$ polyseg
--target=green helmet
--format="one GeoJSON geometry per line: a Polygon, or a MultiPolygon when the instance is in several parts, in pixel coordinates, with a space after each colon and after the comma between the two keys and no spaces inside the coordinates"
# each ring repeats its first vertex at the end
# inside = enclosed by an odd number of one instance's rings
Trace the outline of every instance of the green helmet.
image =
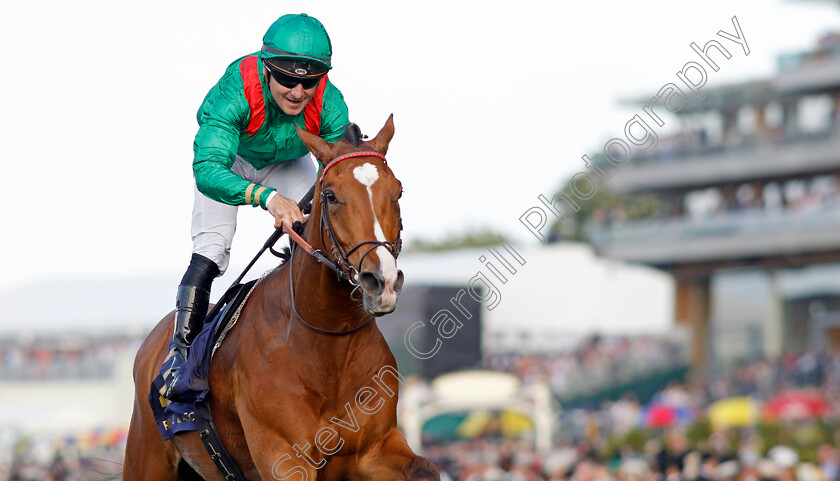
{"type": "Polygon", "coordinates": [[[297,62],[302,62],[309,65],[306,69],[321,70],[325,72],[330,69],[332,49],[330,40],[326,30],[319,20],[304,14],[289,14],[281,17],[270,26],[263,38],[263,44],[260,54],[262,61],[271,60],[273,64],[286,61],[297,62]]]}

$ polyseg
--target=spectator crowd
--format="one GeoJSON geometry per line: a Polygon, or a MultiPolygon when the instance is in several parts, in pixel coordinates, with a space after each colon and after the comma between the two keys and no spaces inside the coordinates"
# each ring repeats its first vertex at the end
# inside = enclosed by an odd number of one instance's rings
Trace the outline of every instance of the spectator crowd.
{"type": "MultiPolygon", "coordinates": [[[[840,353],[806,352],[775,359],[754,359],[703,382],[673,382],[656,394],[651,402],[688,408],[695,415],[661,426],[647,426],[644,420],[649,400],[638,400],[632,392],[619,399],[584,408],[561,409],[553,445],[549,452],[537,452],[529,432],[512,438],[490,429],[471,439],[425,440],[424,454],[441,468],[443,481],[838,481],[838,446],[840,442],[840,353]],[[827,414],[817,419],[804,419],[791,423],[757,423],[742,427],[713,428],[702,413],[714,402],[735,396],[748,396],[760,401],[783,391],[800,388],[815,389],[832,404],[827,414]]],[[[675,344],[652,337],[606,339],[595,337],[567,353],[551,355],[494,354],[485,359],[485,368],[509,372],[528,383],[542,377],[549,379],[556,394],[576,386],[584,393],[596,387],[621,382],[684,360],[675,344]]],[[[125,429],[79,433],[59,439],[6,433],[0,428],[0,481],[30,481],[53,480],[94,481],[107,479],[119,473],[125,442],[125,429]]],[[[80,360],[90,353],[133,347],[132,340],[120,340],[101,351],[80,349],[73,355],[80,360]]],[[[27,362],[39,363],[40,356],[28,350],[27,362]]],[[[53,360],[68,353],[64,347],[53,352],[53,360]]],[[[7,348],[3,358],[6,363],[10,352],[7,348]]],[[[32,371],[37,376],[49,371],[32,371]]]]}
{"type": "Polygon", "coordinates": [[[7,381],[36,381],[62,379],[79,380],[104,379],[111,376],[115,358],[119,352],[135,352],[143,339],[135,336],[116,336],[107,338],[75,340],[43,338],[24,340],[10,338],[6,339],[0,338],[0,383],[7,381]]]}
{"type": "MultiPolygon", "coordinates": [[[[428,440],[425,454],[444,470],[443,479],[454,481],[838,481],[840,430],[840,353],[806,352],[801,354],[788,354],[777,360],[760,359],[738,366],[729,374],[715,377],[705,382],[673,382],[656,394],[649,404],[644,405],[629,392],[620,400],[603,403],[598,408],[565,410],[559,417],[560,427],[550,453],[537,453],[530,439],[506,439],[497,432],[487,432],[475,439],[447,441],[428,440]],[[820,418],[764,421],[760,419],[748,426],[713,428],[703,412],[714,402],[737,396],[747,396],[759,402],[791,389],[810,389],[819,392],[830,404],[829,412],[820,418]],[[645,424],[647,408],[654,404],[693,408],[694,416],[654,428],[645,424]]],[[[528,356],[506,356],[502,365],[499,359],[490,360],[523,377],[533,376],[550,368],[551,362],[536,362],[528,356]]]]}
{"type": "Polygon", "coordinates": [[[577,347],[566,352],[558,352],[542,355],[525,355],[508,353],[487,355],[483,362],[483,368],[514,374],[526,384],[542,377],[547,378],[553,393],[561,399],[580,394],[588,394],[609,386],[624,383],[651,373],[687,364],[685,354],[680,344],[657,336],[611,337],[594,336],[582,341],[577,347]]]}

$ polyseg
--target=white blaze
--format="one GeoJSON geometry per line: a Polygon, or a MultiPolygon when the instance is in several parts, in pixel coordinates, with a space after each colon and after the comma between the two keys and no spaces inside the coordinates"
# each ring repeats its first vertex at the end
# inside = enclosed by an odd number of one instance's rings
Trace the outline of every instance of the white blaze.
{"type": "Polygon", "coordinates": [[[369,163],[366,163],[361,166],[356,167],[353,171],[355,178],[367,188],[369,193],[372,185],[379,179],[379,173],[375,166],[369,163]]]}
{"type": "MultiPolygon", "coordinates": [[[[387,242],[384,234],[378,221],[373,203],[371,186],[379,179],[379,173],[377,169],[373,164],[366,163],[353,169],[353,173],[355,178],[366,187],[368,193],[374,221],[374,233],[378,241],[387,242]]],[[[381,272],[386,286],[383,292],[383,301],[395,295],[392,289],[397,278],[397,272],[396,261],[390,251],[384,247],[380,246],[375,249],[380,261],[381,272]]]]}

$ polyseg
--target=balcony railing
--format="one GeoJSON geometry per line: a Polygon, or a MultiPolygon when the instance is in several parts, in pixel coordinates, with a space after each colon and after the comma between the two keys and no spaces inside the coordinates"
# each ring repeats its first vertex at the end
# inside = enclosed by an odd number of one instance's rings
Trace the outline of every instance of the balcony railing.
{"type": "Polygon", "coordinates": [[[834,203],[798,210],[752,210],[723,213],[710,218],[629,221],[607,225],[589,225],[586,230],[589,240],[605,255],[627,260],[654,263],[663,263],[718,260],[739,257],[769,256],[783,254],[817,252],[840,249],[840,205],[834,203]]]}
{"type": "Polygon", "coordinates": [[[660,151],[653,156],[635,158],[628,164],[616,169],[615,175],[608,182],[609,189],[618,192],[633,192],[714,185],[721,183],[780,177],[817,172],[840,170],[840,137],[832,132],[822,132],[818,134],[805,134],[777,139],[746,139],[739,144],[727,147],[719,145],[680,149],[676,151],[660,151]]]}

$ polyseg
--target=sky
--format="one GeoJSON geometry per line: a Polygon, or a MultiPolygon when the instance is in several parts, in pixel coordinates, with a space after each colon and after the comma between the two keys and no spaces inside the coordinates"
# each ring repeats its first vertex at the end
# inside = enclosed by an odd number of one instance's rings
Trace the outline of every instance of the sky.
{"type": "MultiPolygon", "coordinates": [[[[688,46],[716,38],[731,48],[732,58],[721,62],[721,71],[709,74],[708,88],[773,74],[777,54],[809,49],[821,34],[840,28],[840,8],[828,2],[733,1],[675,2],[666,0],[557,2],[523,0],[516,2],[272,2],[168,1],[124,2],[47,0],[39,2],[0,2],[0,136],[5,156],[0,197],[4,227],[0,250],[0,290],[41,279],[101,278],[183,273],[190,254],[189,226],[192,203],[192,143],[197,127],[194,115],[203,97],[234,59],[259,49],[265,29],[281,14],[305,12],[321,20],[330,34],[334,50],[331,80],[344,93],[352,120],[373,136],[392,112],[397,130],[388,154],[389,164],[406,189],[402,202],[406,244],[417,238],[434,239],[471,229],[492,228],[526,244],[536,243],[518,219],[543,194],[549,196],[571,175],[585,169],[580,156],[600,150],[605,140],[618,135],[639,108],[619,104],[618,99],[647,97],[675,78],[676,71],[697,55],[688,46]],[[732,17],[736,15],[751,51],[748,57],[737,45],[716,37],[718,30],[733,32],[732,17]]],[[[246,263],[273,230],[273,220],[262,209],[241,208],[231,270],[246,263]]]]}

